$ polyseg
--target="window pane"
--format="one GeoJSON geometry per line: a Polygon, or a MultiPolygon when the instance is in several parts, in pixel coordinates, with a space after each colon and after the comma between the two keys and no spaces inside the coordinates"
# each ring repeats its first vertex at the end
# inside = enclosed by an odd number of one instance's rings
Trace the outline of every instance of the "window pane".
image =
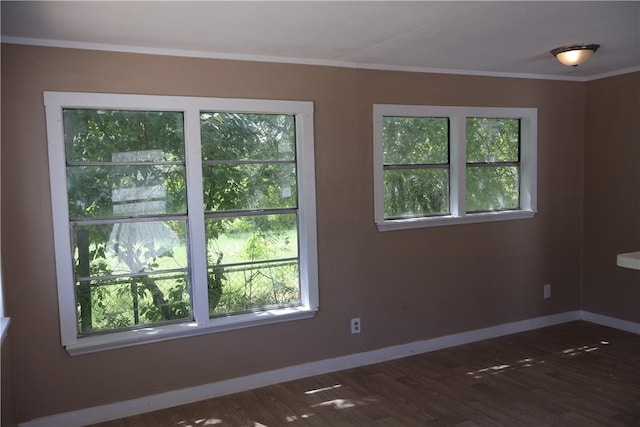
{"type": "Polygon", "coordinates": [[[438,164],[449,163],[449,147],[448,118],[418,117],[383,117],[383,147],[385,164],[438,164]]]}
{"type": "Polygon", "coordinates": [[[74,257],[74,263],[76,267],[76,276],[83,277],[94,277],[178,269],[186,269],[188,265],[186,243],[186,221],[147,221],[145,222],[128,222],[112,224],[88,225],[77,225],[73,227],[74,257]]]}
{"type": "Polygon", "coordinates": [[[186,213],[186,196],[185,167],[181,165],[174,165],[150,166],[67,166],[67,179],[70,219],[126,217],[145,215],[176,214],[186,213]]]}
{"type": "Polygon", "coordinates": [[[279,208],[297,208],[296,179],[295,164],[284,163],[273,164],[208,165],[203,165],[203,177],[204,207],[206,211],[249,210],[279,208]]]}
{"type": "Polygon", "coordinates": [[[519,162],[519,119],[475,118],[467,118],[466,122],[467,144],[466,152],[467,156],[467,162],[471,163],[494,162],[519,162]]]}
{"type": "Polygon", "coordinates": [[[210,266],[214,265],[261,261],[288,258],[297,258],[298,254],[297,237],[297,217],[294,213],[284,215],[264,215],[241,217],[206,219],[208,262],[210,266]]]}
{"type": "Polygon", "coordinates": [[[133,328],[140,326],[147,326],[184,320],[191,320],[191,308],[187,273],[178,272],[153,275],[147,275],[125,278],[76,283],[77,312],[80,335],[85,335],[106,330],[133,328]]]}
{"type": "Polygon", "coordinates": [[[440,215],[449,214],[449,168],[438,168],[436,169],[412,169],[390,170],[384,171],[384,198],[385,218],[393,218],[419,216],[440,215]]]}
{"type": "Polygon", "coordinates": [[[297,260],[277,261],[298,257],[297,232],[297,217],[294,213],[284,215],[265,215],[244,217],[207,219],[206,223],[207,237],[208,264],[210,268],[208,281],[211,313],[218,304],[219,299],[223,297],[223,305],[216,308],[215,313],[244,311],[252,309],[263,309],[273,305],[289,304],[293,301],[298,302],[298,293],[297,260]],[[292,271],[291,265],[295,266],[295,275],[291,277],[292,271]],[[238,263],[253,263],[239,267],[238,263]]]}
{"type": "Polygon", "coordinates": [[[147,161],[169,161],[184,160],[184,124],[182,112],[119,111],[87,109],[65,109],[63,113],[65,138],[66,156],[68,162],[112,162],[116,153],[147,151],[160,153],[162,156],[149,158],[147,161]]]}
{"type": "Polygon", "coordinates": [[[286,261],[255,264],[235,267],[216,268],[209,271],[209,292],[210,312],[211,316],[273,308],[300,304],[298,265],[297,261],[286,261]]]}
{"type": "Polygon", "coordinates": [[[519,168],[514,166],[496,167],[472,167],[468,166],[466,176],[466,185],[467,193],[466,198],[467,212],[492,211],[498,210],[515,209],[519,209],[519,168]]]}
{"type": "MultiPolygon", "coordinates": [[[[287,115],[219,113],[201,113],[204,206],[205,213],[210,212],[297,208],[297,183],[295,163],[295,117],[287,115]]],[[[208,281],[210,315],[217,315],[259,310],[299,303],[297,214],[277,215],[256,215],[205,219],[207,243],[208,281]]]]}
{"type": "Polygon", "coordinates": [[[295,160],[295,125],[294,116],[275,114],[248,114],[207,112],[201,114],[202,159],[208,160],[295,160]]]}

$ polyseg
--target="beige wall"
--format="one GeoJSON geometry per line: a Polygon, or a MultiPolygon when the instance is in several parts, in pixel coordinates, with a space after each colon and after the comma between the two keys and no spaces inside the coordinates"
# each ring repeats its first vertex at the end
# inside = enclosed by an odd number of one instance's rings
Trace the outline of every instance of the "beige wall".
{"type": "MultiPolygon", "coordinates": [[[[11,370],[9,343],[2,340],[2,346],[0,352],[0,425],[6,427],[13,427],[15,424],[13,394],[11,370]]],[[[5,316],[4,294],[2,290],[2,269],[0,265],[0,317],[5,316]]],[[[1,208],[1,196],[0,198],[0,210],[1,208]]],[[[0,249],[0,260],[2,259],[0,249]]],[[[1,110],[0,113],[1,118],[1,110]]]]}
{"type": "Polygon", "coordinates": [[[616,253],[640,251],[640,72],[587,83],[586,133],[585,138],[584,255],[584,272],[582,290],[582,307],[586,310],[629,321],[640,322],[640,271],[616,267],[616,253]]]}
{"type": "Polygon", "coordinates": [[[583,83],[345,69],[328,67],[229,61],[2,45],[2,247],[8,313],[12,318],[11,341],[13,380],[17,419],[24,420],[221,380],[312,361],[580,308],[583,160],[585,87],[583,83]],[[70,357],[60,345],[47,158],[43,90],[105,92],[312,100],[315,105],[315,124],[320,310],[314,319],[227,332],[80,356],[70,357]],[[399,103],[531,107],[538,107],[538,213],[534,219],[379,233],[373,222],[372,103],[399,103]],[[364,332],[357,337],[349,334],[349,318],[360,315],[364,332]],[[553,299],[542,300],[544,283],[553,284],[553,299]]]}
{"type": "Polygon", "coordinates": [[[1,372],[0,376],[1,382],[1,398],[0,421],[0,425],[4,427],[11,427],[15,426],[14,404],[11,369],[11,359],[9,346],[7,342],[2,345],[0,357],[0,366],[1,372]]]}

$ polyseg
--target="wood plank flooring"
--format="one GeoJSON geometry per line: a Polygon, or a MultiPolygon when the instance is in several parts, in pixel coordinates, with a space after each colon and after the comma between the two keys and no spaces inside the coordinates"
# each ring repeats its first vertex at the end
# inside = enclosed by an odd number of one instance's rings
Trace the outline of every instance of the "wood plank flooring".
{"type": "Polygon", "coordinates": [[[167,426],[188,427],[211,426],[234,427],[315,426],[319,427],[360,426],[461,426],[640,426],[640,336],[586,322],[572,322],[369,366],[308,378],[96,425],[100,427],[150,427],[167,426]]]}

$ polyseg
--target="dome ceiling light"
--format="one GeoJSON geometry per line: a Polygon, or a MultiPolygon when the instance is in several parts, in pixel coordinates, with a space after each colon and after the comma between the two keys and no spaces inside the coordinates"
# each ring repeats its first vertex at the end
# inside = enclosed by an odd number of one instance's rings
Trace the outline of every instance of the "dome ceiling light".
{"type": "Polygon", "coordinates": [[[575,45],[556,48],[550,51],[563,65],[575,67],[586,62],[591,56],[601,45],[596,44],[584,44],[580,45],[575,45]]]}

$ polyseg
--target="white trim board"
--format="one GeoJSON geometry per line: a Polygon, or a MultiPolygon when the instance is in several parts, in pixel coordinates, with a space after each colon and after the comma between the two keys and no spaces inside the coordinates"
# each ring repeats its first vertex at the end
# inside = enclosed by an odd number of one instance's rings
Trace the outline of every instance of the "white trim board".
{"type": "Polygon", "coordinates": [[[640,334],[640,323],[630,322],[580,310],[576,310],[557,314],[508,323],[499,325],[375,350],[307,363],[232,379],[143,397],[79,410],[36,419],[18,425],[22,427],[38,427],[79,426],[117,419],[236,393],[248,390],[316,375],[378,363],[511,334],[578,320],[583,320],[631,332],[640,334]]]}
{"type": "Polygon", "coordinates": [[[263,62],[323,66],[357,69],[390,71],[424,73],[463,75],[506,78],[515,78],[585,82],[639,71],[640,67],[631,67],[593,76],[552,75],[527,73],[450,69],[426,67],[398,66],[382,64],[362,63],[347,61],[260,55],[239,54],[194,50],[187,50],[141,46],[131,46],[97,43],[9,36],[2,36],[1,43],[73,49],[104,51],[111,52],[196,58],[263,62]]]}
{"type": "Polygon", "coordinates": [[[608,316],[581,310],[580,313],[580,319],[586,321],[617,329],[628,332],[634,333],[640,335],[640,323],[637,323],[619,319],[608,316]]]}

